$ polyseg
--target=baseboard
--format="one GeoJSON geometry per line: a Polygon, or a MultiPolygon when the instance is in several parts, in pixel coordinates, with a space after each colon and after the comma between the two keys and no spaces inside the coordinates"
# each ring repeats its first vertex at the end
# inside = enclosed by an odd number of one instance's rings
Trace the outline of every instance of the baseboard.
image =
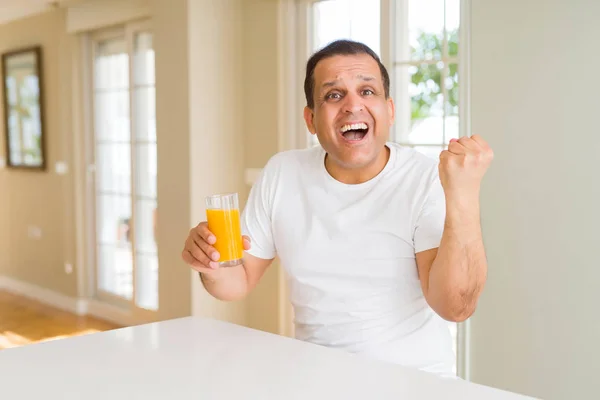
{"type": "Polygon", "coordinates": [[[74,298],[33,284],[21,281],[5,276],[0,276],[0,288],[18,295],[42,302],[45,304],[79,315],[84,315],[88,312],[86,300],[74,298]]]}
{"type": "Polygon", "coordinates": [[[129,326],[135,323],[130,312],[126,310],[91,299],[77,299],[36,285],[21,281],[5,276],[0,276],[0,288],[9,292],[38,301],[47,305],[82,316],[89,315],[108,321],[120,326],[129,326]]]}
{"type": "Polygon", "coordinates": [[[138,324],[139,322],[134,321],[130,312],[119,307],[103,303],[93,299],[91,299],[86,301],[88,314],[95,317],[115,324],[121,326],[129,326],[138,324]]]}

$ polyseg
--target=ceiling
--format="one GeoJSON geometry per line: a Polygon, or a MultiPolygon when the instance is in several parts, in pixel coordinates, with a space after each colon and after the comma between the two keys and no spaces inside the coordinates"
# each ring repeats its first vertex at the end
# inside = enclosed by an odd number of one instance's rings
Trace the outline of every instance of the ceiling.
{"type": "Polygon", "coordinates": [[[32,15],[48,11],[56,7],[60,7],[77,1],[71,0],[0,0],[0,24],[2,24],[22,18],[32,15]]]}

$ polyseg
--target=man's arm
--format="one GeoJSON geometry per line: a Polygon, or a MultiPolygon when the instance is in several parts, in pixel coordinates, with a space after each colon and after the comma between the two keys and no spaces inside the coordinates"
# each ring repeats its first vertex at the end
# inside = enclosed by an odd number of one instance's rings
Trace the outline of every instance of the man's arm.
{"type": "Polygon", "coordinates": [[[203,284],[207,291],[214,297],[223,301],[234,301],[242,299],[251,292],[258,283],[273,260],[266,260],[245,253],[243,264],[233,267],[224,267],[205,273],[199,273],[203,284]]]}
{"type": "MultiPolygon", "coordinates": [[[[276,250],[272,230],[271,214],[274,192],[277,185],[278,170],[279,166],[277,157],[273,157],[269,161],[252,187],[240,220],[243,236],[244,256],[243,264],[235,267],[229,267],[215,268],[203,271],[198,270],[204,286],[213,297],[225,301],[232,301],[242,299],[254,289],[276,256],[276,250]]],[[[214,244],[216,239],[205,225],[200,231],[203,240],[198,242],[209,244],[203,249],[205,253],[214,260],[219,256],[212,253],[217,251],[210,244],[214,244]]],[[[217,265],[208,264],[213,267],[217,265]]]]}
{"type": "Polygon", "coordinates": [[[416,258],[422,289],[429,305],[443,318],[450,321],[459,322],[463,321],[470,317],[475,310],[477,302],[485,283],[487,275],[487,262],[481,232],[479,217],[479,207],[473,207],[468,210],[462,210],[460,206],[448,203],[445,225],[439,248],[424,251],[416,254],[416,258]]]}
{"type": "Polygon", "coordinates": [[[478,135],[451,140],[447,150],[440,153],[439,176],[445,199],[445,218],[443,231],[439,247],[417,253],[416,258],[422,289],[427,302],[442,318],[457,322],[463,321],[473,314],[487,277],[487,261],[481,232],[479,195],[481,182],[493,158],[493,152],[487,143],[478,135]]]}
{"type": "Polygon", "coordinates": [[[233,301],[242,299],[256,286],[266,270],[272,264],[272,259],[261,259],[246,252],[251,249],[251,239],[247,236],[242,237],[244,251],[243,264],[233,267],[220,267],[216,261],[221,257],[213,245],[216,241],[215,235],[209,230],[206,222],[203,222],[191,229],[182,252],[182,258],[193,269],[199,273],[202,282],[207,291],[215,298],[225,301],[233,301]]]}

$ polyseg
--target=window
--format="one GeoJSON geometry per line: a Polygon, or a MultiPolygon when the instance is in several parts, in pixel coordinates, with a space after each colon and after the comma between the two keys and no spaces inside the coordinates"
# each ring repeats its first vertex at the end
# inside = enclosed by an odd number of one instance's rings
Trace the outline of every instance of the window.
{"type": "Polygon", "coordinates": [[[312,24],[313,28],[312,43],[312,51],[316,51],[331,42],[341,38],[346,38],[362,42],[366,44],[379,55],[381,50],[380,29],[380,3],[372,0],[328,0],[315,3],[312,8],[312,24]]]}
{"type": "Polygon", "coordinates": [[[395,125],[394,140],[436,158],[447,145],[450,139],[459,137],[458,88],[458,31],[460,20],[460,0],[400,0],[395,2],[397,22],[392,33],[394,45],[393,58],[394,97],[397,108],[397,121],[395,125]]]}
{"type": "MultiPolygon", "coordinates": [[[[301,0],[299,13],[300,37],[299,43],[301,63],[305,63],[309,55],[335,39],[350,39],[360,41],[370,46],[382,59],[391,76],[391,92],[396,105],[396,122],[390,134],[390,139],[405,146],[412,147],[428,156],[437,159],[441,151],[446,148],[451,138],[457,138],[464,129],[460,128],[461,105],[459,99],[460,0],[301,0]],[[306,14],[309,20],[303,19],[306,14]]],[[[453,339],[455,354],[459,355],[457,347],[459,335],[458,325],[450,322],[449,326],[453,339]]],[[[318,144],[316,137],[307,133],[303,126],[302,135],[309,135],[308,141],[299,141],[310,146],[318,144]]],[[[298,78],[300,82],[304,79],[303,75],[298,78]]]]}
{"type": "Polygon", "coordinates": [[[95,33],[92,39],[92,60],[93,130],[91,170],[95,172],[91,197],[93,201],[91,225],[95,239],[94,253],[95,267],[95,290],[98,298],[115,303],[128,304],[140,309],[158,310],[158,261],[156,239],[157,195],[156,191],[157,163],[153,35],[145,26],[135,25],[111,31],[95,33]]]}

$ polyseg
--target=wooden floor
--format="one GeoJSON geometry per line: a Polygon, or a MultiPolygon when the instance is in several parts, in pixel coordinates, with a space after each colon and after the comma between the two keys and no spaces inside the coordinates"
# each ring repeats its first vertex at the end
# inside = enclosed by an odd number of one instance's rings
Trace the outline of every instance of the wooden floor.
{"type": "Polygon", "coordinates": [[[0,349],[12,348],[38,342],[58,339],[114,329],[119,327],[108,322],[85,316],[78,316],[8,292],[0,290],[0,349]]]}

